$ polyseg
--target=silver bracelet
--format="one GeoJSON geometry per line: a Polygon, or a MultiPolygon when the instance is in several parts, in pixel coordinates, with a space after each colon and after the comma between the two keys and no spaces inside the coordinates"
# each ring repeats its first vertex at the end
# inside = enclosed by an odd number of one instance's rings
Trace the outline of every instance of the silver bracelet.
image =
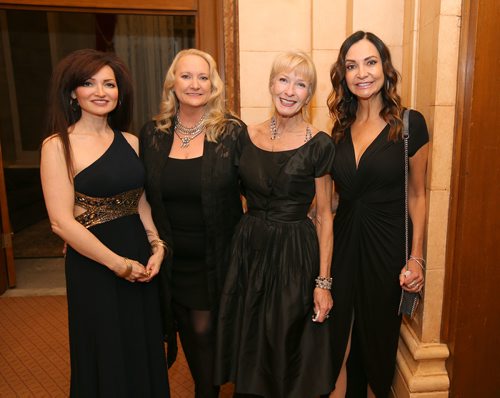
{"type": "Polygon", "coordinates": [[[420,266],[422,270],[425,270],[425,259],[423,258],[415,257],[411,255],[410,254],[409,260],[413,260],[414,261],[420,266]]]}
{"type": "Polygon", "coordinates": [[[316,288],[319,288],[327,290],[331,290],[333,278],[331,277],[326,277],[318,276],[315,280],[316,284],[316,288]]]}

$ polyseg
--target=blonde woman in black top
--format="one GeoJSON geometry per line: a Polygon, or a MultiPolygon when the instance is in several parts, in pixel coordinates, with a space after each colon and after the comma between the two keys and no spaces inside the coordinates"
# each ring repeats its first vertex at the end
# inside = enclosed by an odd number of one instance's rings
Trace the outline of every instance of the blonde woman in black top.
{"type": "Polygon", "coordinates": [[[195,383],[196,397],[210,398],[218,396],[219,388],[213,385],[213,362],[215,318],[221,290],[226,274],[229,244],[235,226],[242,214],[237,172],[235,164],[235,150],[239,135],[246,128],[242,122],[226,113],[224,107],[224,86],[218,74],[214,60],[208,53],[189,48],[178,53],[166,74],[159,114],[142,128],[141,135],[141,156],[146,167],[147,179],[146,191],[161,238],[167,242],[169,249],[168,261],[161,273],[164,311],[170,363],[175,359],[175,331],[179,332],[182,345],[195,383]]]}

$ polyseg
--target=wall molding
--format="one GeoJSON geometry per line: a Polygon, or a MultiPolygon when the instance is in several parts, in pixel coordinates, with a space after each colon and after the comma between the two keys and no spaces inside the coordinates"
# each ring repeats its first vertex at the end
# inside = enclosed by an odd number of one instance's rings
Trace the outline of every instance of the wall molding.
{"type": "Polygon", "coordinates": [[[448,397],[448,393],[450,384],[449,377],[446,368],[446,361],[449,356],[449,350],[446,344],[438,343],[424,343],[420,341],[412,329],[405,320],[402,324],[401,328],[399,344],[397,356],[397,366],[395,378],[393,385],[393,396],[398,398],[409,397],[418,397],[435,398],[448,397]]]}

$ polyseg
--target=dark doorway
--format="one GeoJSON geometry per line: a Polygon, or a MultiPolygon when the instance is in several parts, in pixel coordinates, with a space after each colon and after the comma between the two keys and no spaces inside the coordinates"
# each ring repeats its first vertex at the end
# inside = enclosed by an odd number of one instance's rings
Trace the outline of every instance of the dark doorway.
{"type": "Polygon", "coordinates": [[[175,54],[181,49],[195,46],[195,17],[191,15],[148,15],[20,10],[0,10],[0,24],[2,39],[0,43],[0,97],[0,139],[2,144],[5,181],[10,219],[13,233],[14,257],[19,258],[62,256],[62,241],[51,232],[44,205],[39,176],[39,148],[43,135],[45,119],[47,88],[52,69],[60,59],[76,49],[89,48],[115,52],[128,64],[135,82],[135,108],[130,132],[138,132],[141,126],[157,112],[164,75],[175,54]]]}

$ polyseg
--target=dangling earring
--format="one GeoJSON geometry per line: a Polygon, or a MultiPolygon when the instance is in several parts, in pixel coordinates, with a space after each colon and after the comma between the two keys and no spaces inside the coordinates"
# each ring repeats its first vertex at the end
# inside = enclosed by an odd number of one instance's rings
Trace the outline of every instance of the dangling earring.
{"type": "Polygon", "coordinates": [[[390,84],[389,80],[386,79],[385,82],[385,88],[387,93],[389,93],[390,88],[390,84]]]}
{"type": "Polygon", "coordinates": [[[70,106],[73,112],[77,112],[78,111],[80,107],[78,102],[77,99],[70,98],[70,106]]]}

